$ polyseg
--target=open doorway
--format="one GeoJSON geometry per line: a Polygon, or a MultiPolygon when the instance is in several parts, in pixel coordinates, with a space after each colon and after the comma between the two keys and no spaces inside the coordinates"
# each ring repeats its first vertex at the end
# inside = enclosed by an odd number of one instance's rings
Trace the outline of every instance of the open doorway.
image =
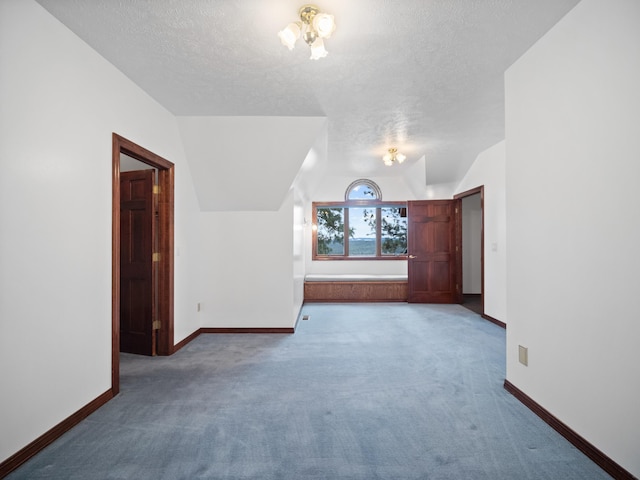
{"type": "Polygon", "coordinates": [[[462,277],[462,293],[463,301],[462,305],[480,315],[484,315],[484,213],[483,209],[484,187],[480,186],[457,195],[453,198],[461,199],[462,277]]]}
{"type": "Polygon", "coordinates": [[[158,185],[153,191],[154,198],[153,215],[157,214],[155,244],[149,250],[154,266],[154,274],[150,284],[153,290],[153,348],[158,355],[171,355],[174,350],[173,338],[174,256],[174,164],[134,143],[114,133],[112,137],[112,265],[112,391],[115,396],[119,391],[119,380],[121,333],[121,305],[123,298],[121,288],[122,280],[122,240],[123,230],[121,222],[122,208],[126,208],[121,191],[121,180],[129,174],[120,174],[129,169],[132,161],[133,168],[152,178],[158,185]]]}

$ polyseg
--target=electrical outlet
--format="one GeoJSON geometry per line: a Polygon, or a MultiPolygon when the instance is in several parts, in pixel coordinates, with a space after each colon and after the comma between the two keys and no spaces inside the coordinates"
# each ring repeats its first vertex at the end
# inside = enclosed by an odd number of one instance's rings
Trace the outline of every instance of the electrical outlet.
{"type": "Polygon", "coordinates": [[[523,346],[519,345],[519,362],[524,365],[528,367],[528,348],[523,346]]]}

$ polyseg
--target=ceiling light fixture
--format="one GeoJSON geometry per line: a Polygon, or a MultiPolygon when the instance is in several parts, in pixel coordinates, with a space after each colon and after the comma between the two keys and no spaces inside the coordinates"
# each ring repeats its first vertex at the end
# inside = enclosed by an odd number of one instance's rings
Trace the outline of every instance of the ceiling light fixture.
{"type": "Polygon", "coordinates": [[[293,22],[278,33],[281,42],[291,50],[293,49],[298,38],[302,37],[309,46],[311,50],[311,54],[310,58],[315,60],[325,57],[328,53],[324,46],[324,39],[330,37],[336,27],[333,15],[321,12],[318,7],[311,5],[305,5],[299,10],[300,22],[293,22]]]}
{"type": "Polygon", "coordinates": [[[386,166],[392,166],[396,162],[400,165],[406,158],[406,156],[398,151],[397,148],[389,148],[387,153],[383,157],[383,161],[386,166]]]}

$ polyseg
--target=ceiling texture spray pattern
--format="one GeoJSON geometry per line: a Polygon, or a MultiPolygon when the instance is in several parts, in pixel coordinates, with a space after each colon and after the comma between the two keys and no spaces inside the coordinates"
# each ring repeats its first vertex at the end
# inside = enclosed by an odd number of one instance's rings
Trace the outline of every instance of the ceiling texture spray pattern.
{"type": "Polygon", "coordinates": [[[334,173],[357,176],[397,175],[424,157],[427,184],[459,181],[479,153],[504,138],[504,71],[576,4],[578,0],[373,0],[323,0],[316,5],[335,16],[337,28],[331,37],[328,57],[309,61],[309,49],[303,44],[290,51],[281,44],[276,34],[293,19],[304,2],[251,0],[37,0],[40,4],[166,108],[178,116],[327,116],[329,166],[334,173]],[[381,159],[389,147],[398,147],[408,158],[402,166],[385,167],[381,159]]]}

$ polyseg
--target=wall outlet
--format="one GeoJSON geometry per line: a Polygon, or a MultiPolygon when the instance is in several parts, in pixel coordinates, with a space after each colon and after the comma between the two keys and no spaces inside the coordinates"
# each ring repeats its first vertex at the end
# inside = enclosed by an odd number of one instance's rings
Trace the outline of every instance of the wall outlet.
{"type": "Polygon", "coordinates": [[[523,346],[519,345],[519,362],[524,365],[528,367],[528,348],[523,346]]]}

